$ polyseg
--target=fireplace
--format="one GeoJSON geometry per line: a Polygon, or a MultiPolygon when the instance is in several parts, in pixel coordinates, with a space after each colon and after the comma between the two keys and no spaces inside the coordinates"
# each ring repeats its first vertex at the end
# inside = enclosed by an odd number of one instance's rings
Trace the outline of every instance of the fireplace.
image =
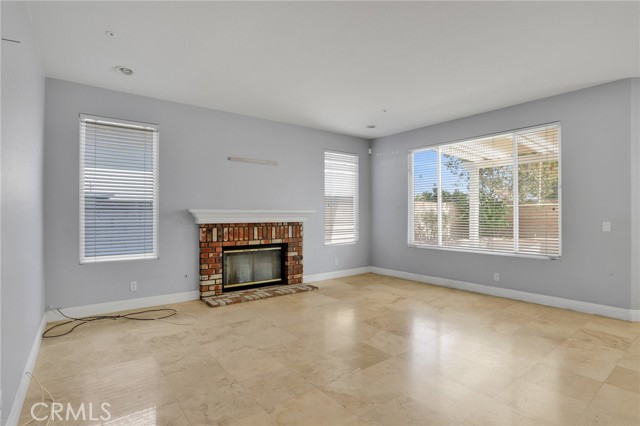
{"type": "Polygon", "coordinates": [[[222,256],[222,291],[239,290],[267,285],[286,284],[284,280],[286,267],[285,262],[287,250],[287,244],[266,244],[255,246],[250,245],[242,246],[233,246],[223,247],[222,256]]]}
{"type": "Polygon", "coordinates": [[[200,297],[218,295],[224,292],[238,290],[247,286],[265,284],[298,284],[303,282],[302,251],[303,227],[301,222],[277,222],[273,223],[244,223],[200,224],[200,297]],[[267,267],[266,261],[276,257],[280,256],[280,280],[275,278],[276,267],[267,267]],[[255,266],[257,260],[258,267],[248,271],[249,262],[255,266]],[[226,271],[226,266],[231,266],[231,271],[226,271]],[[271,248],[280,247],[278,251],[271,248]]]}
{"type": "Polygon", "coordinates": [[[236,290],[248,285],[302,284],[303,280],[303,223],[316,212],[299,210],[228,210],[206,209],[189,209],[199,227],[199,261],[200,295],[201,299],[219,295],[236,290]],[[248,259],[234,262],[236,253],[243,253],[238,250],[252,250],[262,248],[270,249],[273,247],[280,247],[279,253],[266,253],[277,250],[266,250],[253,259],[252,277],[248,272],[240,272],[240,265],[249,263],[248,259]],[[278,261],[271,261],[280,255],[280,278],[276,279],[278,261]],[[227,266],[231,263],[232,272],[225,271],[227,266]],[[224,252],[230,260],[224,262],[224,252]]]}

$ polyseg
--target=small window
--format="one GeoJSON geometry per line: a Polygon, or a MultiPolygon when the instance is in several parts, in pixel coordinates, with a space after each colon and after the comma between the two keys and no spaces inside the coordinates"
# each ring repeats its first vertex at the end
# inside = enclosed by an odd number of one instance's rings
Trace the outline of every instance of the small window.
{"type": "Polygon", "coordinates": [[[91,116],[80,115],[80,263],[146,259],[158,259],[158,127],[154,125],[91,116]]]}
{"type": "Polygon", "coordinates": [[[418,149],[410,151],[409,242],[412,246],[554,258],[561,256],[560,231],[560,124],[552,124],[507,133],[418,149]]]}
{"type": "Polygon", "coordinates": [[[325,167],[324,172],[325,179],[324,194],[325,209],[324,216],[324,238],[325,244],[339,244],[354,243],[358,241],[358,156],[353,154],[329,151],[325,151],[324,163],[325,167]]]}

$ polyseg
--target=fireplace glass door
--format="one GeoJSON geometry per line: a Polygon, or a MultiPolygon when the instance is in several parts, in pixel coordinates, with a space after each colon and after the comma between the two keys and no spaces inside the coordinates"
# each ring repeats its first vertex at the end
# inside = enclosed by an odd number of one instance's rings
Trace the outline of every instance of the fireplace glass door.
{"type": "Polygon", "coordinates": [[[223,286],[224,288],[249,286],[280,282],[282,281],[282,247],[278,246],[268,246],[270,247],[246,248],[226,250],[223,253],[223,286]]]}

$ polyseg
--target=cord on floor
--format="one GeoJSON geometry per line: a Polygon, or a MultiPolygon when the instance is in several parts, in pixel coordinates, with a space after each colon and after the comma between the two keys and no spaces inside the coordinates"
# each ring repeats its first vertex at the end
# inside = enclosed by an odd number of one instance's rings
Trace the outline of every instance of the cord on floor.
{"type": "Polygon", "coordinates": [[[94,321],[103,320],[114,320],[123,319],[139,321],[153,321],[158,320],[176,325],[185,326],[191,326],[199,324],[200,320],[197,316],[189,314],[180,314],[194,318],[196,322],[190,323],[182,323],[166,320],[179,314],[178,311],[171,308],[149,309],[125,314],[103,315],[92,316],[76,318],[64,314],[59,307],[56,311],[59,315],[69,320],[52,326],[44,331],[41,338],[55,338],[64,336],[69,334],[79,327],[94,321]],[[51,331],[67,325],[73,325],[68,331],[57,334],[51,334],[51,331]],[[158,313],[156,317],[150,318],[143,318],[138,316],[149,313],[158,313]]]}
{"type": "MultiPolygon", "coordinates": [[[[34,379],[37,384],[40,388],[41,392],[41,401],[40,408],[36,416],[32,416],[31,420],[27,421],[19,426],[27,426],[34,422],[36,418],[40,418],[40,414],[43,408],[47,406],[45,403],[45,393],[48,395],[52,405],[56,402],[52,395],[38,380],[31,372],[24,373],[30,377],[30,378],[34,379]]],[[[48,414],[46,426],[49,426],[52,416],[48,414]]]]}

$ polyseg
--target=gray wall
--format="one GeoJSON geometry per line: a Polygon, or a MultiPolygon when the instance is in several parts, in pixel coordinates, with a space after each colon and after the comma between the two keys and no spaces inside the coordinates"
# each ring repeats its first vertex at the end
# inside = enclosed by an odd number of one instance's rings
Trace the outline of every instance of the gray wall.
{"type": "Polygon", "coordinates": [[[282,209],[315,210],[316,214],[305,223],[304,264],[305,275],[366,266],[370,265],[370,160],[368,154],[369,141],[327,132],[117,92],[47,78],[46,82],[45,147],[45,245],[46,305],[68,307],[195,290],[198,290],[198,243],[197,226],[186,208],[245,209],[282,209]],[[78,117],[80,113],[155,123],[160,125],[160,196],[159,260],[155,260],[79,265],[79,152],[78,117]],[[357,244],[331,247],[323,244],[323,153],[326,148],[355,153],[360,155],[361,237],[357,244]],[[277,167],[226,161],[229,155],[279,161],[277,167]],[[138,281],[138,292],[129,292],[129,281],[138,281]],[[339,267],[333,263],[339,257],[339,267]]]}
{"type": "Polygon", "coordinates": [[[25,4],[20,2],[1,2],[2,14],[2,37],[19,40],[20,44],[2,42],[1,97],[2,124],[1,137],[1,293],[1,343],[2,425],[6,421],[28,357],[44,312],[42,212],[43,208],[43,150],[44,74],[25,4]]]}
{"type": "Polygon", "coordinates": [[[632,139],[631,107],[632,79],[608,84],[378,139],[373,141],[372,174],[372,197],[373,225],[372,265],[379,267],[595,303],[624,308],[631,308],[630,296],[637,283],[631,283],[631,160],[631,146],[639,142],[632,139]],[[562,163],[562,260],[556,261],[464,253],[407,247],[407,151],[411,148],[437,144],[560,120],[562,127],[561,153],[562,163]],[[612,221],[612,233],[601,233],[601,221],[612,221]],[[500,272],[500,282],[493,282],[493,272],[500,272]]]}
{"type": "Polygon", "coordinates": [[[640,309],[640,78],[631,79],[630,107],[631,133],[631,153],[630,157],[631,171],[631,192],[630,196],[631,202],[631,232],[630,236],[631,240],[631,283],[630,300],[632,309],[640,309]]]}

